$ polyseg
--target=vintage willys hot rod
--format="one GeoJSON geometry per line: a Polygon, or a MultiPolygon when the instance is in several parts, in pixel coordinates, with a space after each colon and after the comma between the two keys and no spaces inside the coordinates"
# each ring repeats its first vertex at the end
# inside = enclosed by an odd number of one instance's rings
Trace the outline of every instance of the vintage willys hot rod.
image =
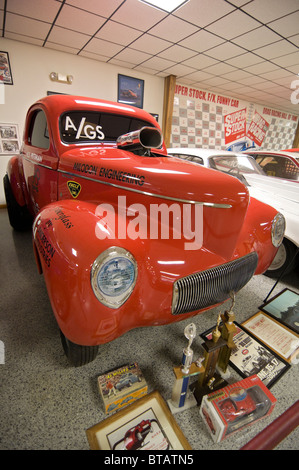
{"type": "Polygon", "coordinates": [[[43,275],[66,355],[74,365],[83,365],[95,358],[100,344],[109,342],[131,329],[140,326],[166,324],[187,318],[227,300],[233,292],[237,292],[256,274],[264,272],[273,260],[284,233],[284,219],[276,210],[249,197],[246,187],[235,178],[168,156],[158,123],[151,115],[142,110],[122,104],[75,96],[51,95],[33,104],[28,111],[20,154],[11,158],[4,179],[5,191],[10,222],[18,231],[33,225],[33,245],[38,268],[43,275]]]}

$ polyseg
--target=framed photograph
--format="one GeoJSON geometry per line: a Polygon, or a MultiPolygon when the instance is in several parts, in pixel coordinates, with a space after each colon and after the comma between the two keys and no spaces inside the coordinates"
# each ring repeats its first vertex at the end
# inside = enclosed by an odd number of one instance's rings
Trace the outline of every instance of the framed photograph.
{"type": "Polygon", "coordinates": [[[124,409],[119,411],[105,420],[86,430],[87,436],[91,450],[180,450],[191,450],[190,446],[176,422],[167,405],[157,390],[137,400],[134,404],[133,404],[124,409]]]}
{"type": "Polygon", "coordinates": [[[298,362],[299,346],[299,335],[282,324],[272,317],[261,311],[260,311],[254,315],[244,322],[243,322],[241,326],[251,333],[256,338],[262,342],[283,359],[289,363],[294,363],[298,362]]]}
{"type": "Polygon", "coordinates": [[[287,288],[279,293],[261,306],[259,308],[264,312],[268,314],[283,324],[297,333],[299,333],[299,294],[287,288]]]}
{"type": "Polygon", "coordinates": [[[13,85],[13,81],[12,76],[11,69],[8,52],[6,52],[0,51],[0,82],[5,84],[8,85],[13,85]]]}
{"type": "MultiPolygon", "coordinates": [[[[240,325],[236,322],[234,322],[236,329],[233,339],[235,347],[232,351],[230,358],[229,365],[241,375],[244,378],[248,377],[255,374],[261,379],[268,389],[290,368],[290,364],[281,358],[260,341],[252,336],[240,325]]],[[[203,339],[210,339],[213,328],[202,334],[203,339]]]]}
{"type": "Polygon", "coordinates": [[[118,102],[131,105],[139,108],[143,108],[144,88],[144,80],[139,79],[119,74],[118,75],[118,102]]]}
{"type": "Polygon", "coordinates": [[[19,137],[18,128],[17,124],[0,123],[0,154],[13,154],[18,153],[20,148],[19,145],[19,137]]]}

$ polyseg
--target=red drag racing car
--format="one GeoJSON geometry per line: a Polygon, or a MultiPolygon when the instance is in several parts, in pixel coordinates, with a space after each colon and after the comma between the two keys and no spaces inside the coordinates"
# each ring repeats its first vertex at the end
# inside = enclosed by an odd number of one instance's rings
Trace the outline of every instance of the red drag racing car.
{"type": "Polygon", "coordinates": [[[273,208],[249,197],[247,188],[236,178],[168,156],[158,123],[151,115],[140,109],[117,103],[75,96],[53,95],[36,101],[28,110],[21,152],[10,159],[4,181],[10,223],[18,231],[33,226],[33,245],[39,271],[43,273],[52,308],[61,332],[62,342],[67,356],[74,365],[83,365],[96,357],[100,345],[111,341],[133,328],[177,322],[204,311],[228,299],[231,291],[237,292],[256,274],[264,272],[272,262],[284,234],[284,218],[273,208]]]}

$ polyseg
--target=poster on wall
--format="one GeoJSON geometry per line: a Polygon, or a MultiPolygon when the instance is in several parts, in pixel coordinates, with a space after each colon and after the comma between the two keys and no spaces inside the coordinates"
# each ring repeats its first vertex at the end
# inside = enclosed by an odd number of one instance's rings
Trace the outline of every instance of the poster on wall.
{"type": "Polygon", "coordinates": [[[7,52],[0,51],[0,82],[7,85],[13,85],[13,82],[11,70],[9,58],[9,56],[7,52]]]}
{"type": "Polygon", "coordinates": [[[228,144],[240,139],[246,135],[246,120],[247,112],[246,108],[237,111],[224,116],[225,141],[225,144],[228,144]]]}
{"type": "Polygon", "coordinates": [[[119,74],[118,75],[118,102],[131,105],[139,108],[143,108],[144,88],[144,80],[139,79],[119,74]]]}
{"type": "Polygon", "coordinates": [[[256,110],[247,132],[247,135],[253,142],[259,146],[261,146],[263,142],[270,124],[268,123],[256,110]]]}
{"type": "Polygon", "coordinates": [[[232,146],[242,144],[268,150],[276,150],[292,147],[298,123],[298,116],[261,105],[218,94],[219,93],[176,84],[173,109],[170,147],[208,148],[222,150],[232,146]],[[246,133],[250,129],[250,137],[246,133]]]}
{"type": "Polygon", "coordinates": [[[0,123],[0,155],[7,155],[17,153],[19,152],[19,141],[18,128],[17,124],[12,124],[0,123]]]}

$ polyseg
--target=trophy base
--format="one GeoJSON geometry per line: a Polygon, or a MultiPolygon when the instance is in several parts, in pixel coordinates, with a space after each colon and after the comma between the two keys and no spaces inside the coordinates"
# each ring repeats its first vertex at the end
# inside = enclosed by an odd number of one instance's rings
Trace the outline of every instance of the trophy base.
{"type": "Polygon", "coordinates": [[[168,405],[173,415],[174,414],[187,410],[195,406],[197,406],[197,401],[193,394],[189,394],[185,402],[184,406],[179,407],[175,406],[172,400],[171,399],[167,400],[168,405]]]}
{"type": "Polygon", "coordinates": [[[211,386],[206,385],[202,386],[197,382],[190,387],[193,393],[196,400],[198,406],[200,406],[203,396],[215,391],[216,391],[228,385],[228,383],[220,374],[216,373],[214,375],[214,381],[211,386]]]}

